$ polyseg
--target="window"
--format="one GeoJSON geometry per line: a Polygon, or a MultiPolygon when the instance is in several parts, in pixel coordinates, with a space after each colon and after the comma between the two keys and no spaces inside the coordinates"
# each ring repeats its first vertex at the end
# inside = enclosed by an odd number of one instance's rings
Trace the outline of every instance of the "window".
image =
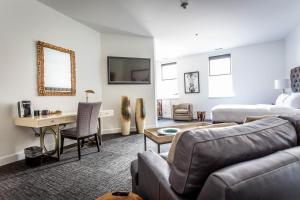
{"type": "Polygon", "coordinates": [[[209,97],[227,97],[234,96],[232,81],[231,59],[231,54],[227,54],[225,55],[216,56],[212,57],[209,57],[209,97]]]}
{"type": "Polygon", "coordinates": [[[159,89],[162,97],[166,99],[167,98],[177,98],[178,96],[178,76],[177,63],[175,62],[171,62],[173,63],[166,63],[161,65],[161,84],[159,89]]]}

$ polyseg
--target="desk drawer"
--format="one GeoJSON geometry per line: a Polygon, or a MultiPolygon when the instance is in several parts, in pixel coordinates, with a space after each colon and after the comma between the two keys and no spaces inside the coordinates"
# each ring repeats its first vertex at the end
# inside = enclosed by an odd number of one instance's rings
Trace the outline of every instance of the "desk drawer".
{"type": "Polygon", "coordinates": [[[60,120],[58,119],[42,119],[44,120],[39,120],[38,125],[40,127],[51,126],[60,124],[60,120]]]}

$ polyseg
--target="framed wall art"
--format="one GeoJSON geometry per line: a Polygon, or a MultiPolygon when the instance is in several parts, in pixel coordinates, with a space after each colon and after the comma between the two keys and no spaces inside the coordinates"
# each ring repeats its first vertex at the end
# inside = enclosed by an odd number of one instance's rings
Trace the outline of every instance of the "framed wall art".
{"type": "Polygon", "coordinates": [[[186,94],[193,93],[200,93],[200,89],[199,72],[197,71],[193,72],[190,72],[184,73],[184,84],[185,92],[186,94]]]}

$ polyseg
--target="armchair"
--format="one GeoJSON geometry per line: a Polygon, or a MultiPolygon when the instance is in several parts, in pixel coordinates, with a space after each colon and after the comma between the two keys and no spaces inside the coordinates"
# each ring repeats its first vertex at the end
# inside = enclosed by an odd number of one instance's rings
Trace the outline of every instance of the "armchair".
{"type": "Polygon", "coordinates": [[[173,119],[176,120],[184,120],[191,121],[193,118],[193,105],[188,103],[184,103],[186,104],[173,105],[173,119]]]}

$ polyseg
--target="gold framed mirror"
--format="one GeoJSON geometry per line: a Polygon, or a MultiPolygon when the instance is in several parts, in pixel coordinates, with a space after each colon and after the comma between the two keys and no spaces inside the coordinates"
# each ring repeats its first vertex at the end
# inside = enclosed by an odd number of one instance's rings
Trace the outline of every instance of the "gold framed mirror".
{"type": "Polygon", "coordinates": [[[76,96],[76,82],[75,59],[75,52],[71,50],[60,47],[47,43],[38,40],[37,45],[37,55],[38,77],[38,96],[76,96]]]}

